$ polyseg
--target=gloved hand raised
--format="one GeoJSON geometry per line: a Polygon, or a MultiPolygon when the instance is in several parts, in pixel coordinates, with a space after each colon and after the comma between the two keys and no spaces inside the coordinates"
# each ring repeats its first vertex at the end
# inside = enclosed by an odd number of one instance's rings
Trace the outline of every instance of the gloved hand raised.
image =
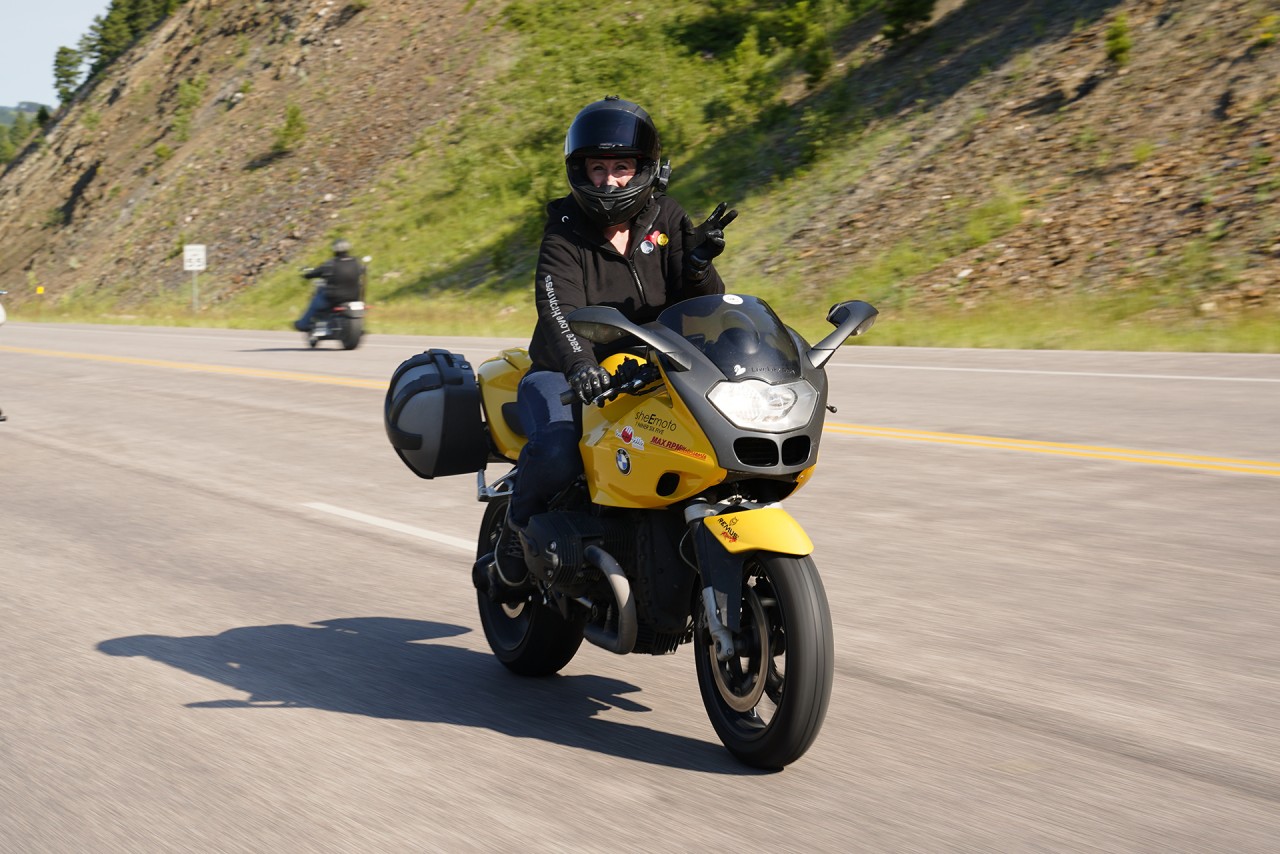
{"type": "Polygon", "coordinates": [[[727,203],[722,202],[715,209],[705,222],[695,228],[689,228],[685,234],[686,250],[686,264],[690,267],[695,279],[699,279],[704,275],[712,260],[723,252],[725,245],[724,230],[738,215],[736,209],[726,212],[727,203]]]}
{"type": "Polygon", "coordinates": [[[567,378],[570,385],[584,404],[589,404],[597,397],[602,394],[610,387],[611,381],[610,374],[602,367],[597,364],[585,363],[572,369],[567,378]]]}

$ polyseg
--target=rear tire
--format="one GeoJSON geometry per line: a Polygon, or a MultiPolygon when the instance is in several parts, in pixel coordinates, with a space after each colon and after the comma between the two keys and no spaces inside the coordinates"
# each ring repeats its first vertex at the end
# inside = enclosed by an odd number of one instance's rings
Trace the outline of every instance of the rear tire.
{"type": "Polygon", "coordinates": [[[363,318],[347,318],[344,324],[343,334],[341,339],[342,345],[346,350],[352,350],[357,348],[360,344],[363,333],[363,318]]]}
{"type": "Polygon", "coordinates": [[[744,570],[740,630],[735,639],[735,654],[725,663],[718,660],[704,610],[699,606],[695,660],[700,691],[709,719],[726,748],[744,764],[763,769],[780,769],[801,757],[814,741],[823,723],[832,690],[834,653],[829,605],[815,565],[810,558],[759,552],[748,559],[744,570]]]}
{"type": "MultiPolygon", "coordinates": [[[[522,676],[537,677],[552,675],[560,670],[571,661],[584,640],[584,621],[566,621],[559,612],[530,598],[514,604],[493,602],[485,591],[476,591],[481,621],[486,638],[495,656],[512,672],[522,676]]],[[[505,523],[508,500],[499,500],[488,503],[483,519],[477,545],[477,559],[494,551],[499,532],[505,523]]]]}

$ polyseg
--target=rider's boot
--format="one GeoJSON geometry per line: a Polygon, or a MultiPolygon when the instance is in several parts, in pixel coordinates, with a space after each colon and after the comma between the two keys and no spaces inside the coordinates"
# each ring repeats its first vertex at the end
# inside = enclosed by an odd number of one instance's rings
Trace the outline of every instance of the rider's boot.
{"type": "Polygon", "coordinates": [[[492,601],[514,604],[527,600],[530,594],[536,590],[528,570],[519,531],[504,521],[494,552],[482,555],[473,565],[472,578],[474,587],[492,601]]]}
{"type": "Polygon", "coordinates": [[[495,545],[494,564],[496,573],[503,584],[511,588],[519,588],[525,586],[528,580],[528,568],[519,529],[512,523],[508,517],[503,526],[495,545]]]}

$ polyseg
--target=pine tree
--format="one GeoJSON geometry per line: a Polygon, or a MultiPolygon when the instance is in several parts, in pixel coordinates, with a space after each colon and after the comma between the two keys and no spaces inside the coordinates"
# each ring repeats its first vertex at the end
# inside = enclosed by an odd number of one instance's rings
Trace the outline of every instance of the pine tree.
{"type": "Polygon", "coordinates": [[[104,67],[125,52],[134,41],[134,34],[129,24],[129,13],[132,6],[131,0],[113,0],[101,27],[99,43],[100,64],[104,67]]]}
{"type": "Polygon", "coordinates": [[[61,103],[68,103],[77,88],[80,80],[82,61],[82,56],[80,51],[67,47],[59,47],[55,56],[54,65],[54,74],[55,84],[61,103]]]}
{"type": "Polygon", "coordinates": [[[136,38],[142,35],[160,20],[167,15],[166,0],[132,0],[131,7],[128,12],[128,20],[133,37],[136,38]]]}
{"type": "Polygon", "coordinates": [[[101,34],[104,21],[103,16],[99,15],[92,20],[89,28],[79,41],[78,49],[83,61],[89,64],[88,76],[92,77],[107,63],[102,59],[101,46],[101,34]]]}
{"type": "Polygon", "coordinates": [[[13,125],[9,128],[9,134],[11,141],[16,149],[20,149],[25,143],[31,132],[32,126],[30,120],[25,112],[19,111],[15,114],[13,125]]]}

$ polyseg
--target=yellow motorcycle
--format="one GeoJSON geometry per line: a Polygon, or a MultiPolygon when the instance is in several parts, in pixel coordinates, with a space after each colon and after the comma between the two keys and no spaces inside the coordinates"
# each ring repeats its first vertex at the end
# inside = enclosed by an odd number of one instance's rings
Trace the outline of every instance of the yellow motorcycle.
{"type": "Polygon", "coordinates": [[[827,315],[836,330],[811,347],[758,297],[730,294],[697,297],[669,307],[652,323],[636,325],[612,307],[579,308],[567,318],[573,333],[607,350],[612,386],[582,414],[584,476],[557,498],[549,512],[532,517],[524,534],[530,581],[517,589],[504,585],[494,573],[494,547],[506,516],[514,470],[487,483],[487,463],[517,464],[524,439],[515,406],[517,385],[531,363],[525,350],[511,348],[473,368],[464,357],[438,349],[406,360],[392,377],[384,413],[388,438],[408,467],[424,478],[477,472],[479,501],[486,502],[472,575],[483,629],[493,653],[510,671],[527,676],[553,675],[572,659],[584,639],[614,653],[668,654],[692,642],[702,702],[717,734],[731,754],[752,767],[778,769],[802,757],[819,732],[831,695],[834,652],[829,607],[807,533],[780,503],[813,476],[828,398],[824,364],[840,345],[873,326],[877,310],[861,300],[838,303],[827,315]]]}

